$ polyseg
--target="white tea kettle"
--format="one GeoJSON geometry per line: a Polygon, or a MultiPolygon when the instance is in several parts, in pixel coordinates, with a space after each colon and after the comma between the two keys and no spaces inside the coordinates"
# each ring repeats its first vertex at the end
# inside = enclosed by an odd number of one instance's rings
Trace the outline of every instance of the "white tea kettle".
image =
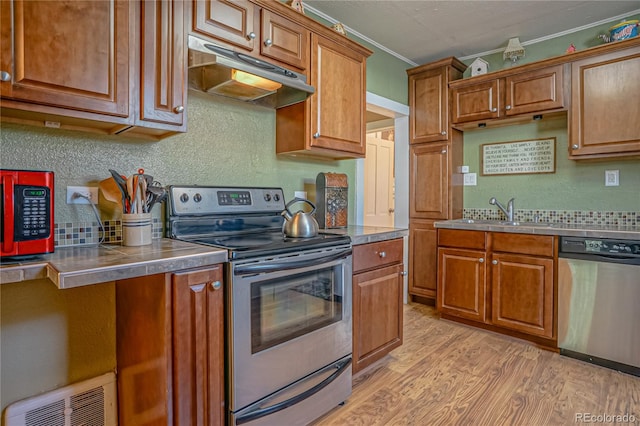
{"type": "Polygon", "coordinates": [[[318,236],[319,226],[317,221],[313,215],[316,210],[316,206],[308,200],[300,198],[295,198],[285,205],[285,209],[281,214],[285,219],[282,230],[286,237],[295,238],[308,238],[318,236]],[[312,207],[312,211],[308,213],[301,210],[299,210],[293,215],[289,209],[289,207],[299,202],[306,203],[312,207]]]}

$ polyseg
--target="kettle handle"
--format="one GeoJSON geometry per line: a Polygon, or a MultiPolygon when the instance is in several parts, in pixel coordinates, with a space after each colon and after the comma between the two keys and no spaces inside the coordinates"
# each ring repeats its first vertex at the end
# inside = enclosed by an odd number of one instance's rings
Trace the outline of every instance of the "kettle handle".
{"type": "Polygon", "coordinates": [[[290,206],[298,202],[303,202],[308,204],[312,207],[312,211],[307,214],[314,214],[316,210],[316,206],[313,203],[306,199],[295,197],[297,198],[294,198],[286,204],[285,209],[285,211],[289,213],[291,216],[291,212],[289,209],[290,206]]]}

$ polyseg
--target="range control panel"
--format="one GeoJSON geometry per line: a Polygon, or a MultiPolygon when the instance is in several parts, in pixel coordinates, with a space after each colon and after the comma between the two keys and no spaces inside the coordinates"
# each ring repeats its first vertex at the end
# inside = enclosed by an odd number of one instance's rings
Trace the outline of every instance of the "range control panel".
{"type": "Polygon", "coordinates": [[[560,252],[569,253],[596,254],[602,254],[614,256],[618,255],[623,256],[627,256],[640,257],[640,241],[632,240],[621,240],[581,237],[561,237],[561,243],[560,252]]]}
{"type": "Polygon", "coordinates": [[[196,215],[243,214],[274,212],[282,212],[285,208],[284,196],[282,188],[255,188],[233,187],[189,186],[169,186],[169,201],[168,205],[171,210],[171,214],[175,216],[196,215]]]}

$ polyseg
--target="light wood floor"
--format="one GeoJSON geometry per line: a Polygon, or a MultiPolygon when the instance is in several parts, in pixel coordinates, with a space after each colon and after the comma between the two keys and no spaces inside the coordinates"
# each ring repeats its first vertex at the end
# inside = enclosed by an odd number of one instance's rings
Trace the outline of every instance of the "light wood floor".
{"type": "MultiPolygon", "coordinates": [[[[580,423],[579,414],[619,416],[627,415],[636,417],[624,422],[617,418],[619,424],[640,424],[640,378],[589,364],[541,349],[517,339],[439,319],[433,307],[416,304],[405,305],[404,344],[380,361],[359,373],[354,379],[353,393],[344,406],[335,409],[316,422],[316,426],[333,425],[564,425],[580,423]]],[[[615,418],[608,418],[606,423],[611,424],[615,418]]]]}

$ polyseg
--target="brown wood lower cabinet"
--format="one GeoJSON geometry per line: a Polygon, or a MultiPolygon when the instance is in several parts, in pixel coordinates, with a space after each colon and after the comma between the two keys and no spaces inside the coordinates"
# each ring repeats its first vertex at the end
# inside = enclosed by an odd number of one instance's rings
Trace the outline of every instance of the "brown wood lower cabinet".
{"type": "Polygon", "coordinates": [[[354,246],[353,307],[353,373],[357,372],[381,358],[402,344],[403,312],[403,284],[402,273],[403,243],[402,239],[392,240],[354,246]]]}
{"type": "Polygon", "coordinates": [[[437,231],[433,224],[433,220],[419,220],[411,219],[409,226],[409,278],[408,291],[410,295],[424,297],[432,299],[436,297],[437,282],[437,231]]]}
{"type": "Polygon", "coordinates": [[[549,347],[555,347],[557,342],[556,323],[556,288],[555,284],[557,251],[557,237],[551,236],[439,229],[438,234],[438,275],[437,308],[444,317],[467,320],[497,331],[528,339],[549,347]]]}
{"type": "Polygon", "coordinates": [[[224,395],[224,319],[223,310],[222,267],[218,265],[204,268],[116,281],[116,320],[119,420],[120,425],[145,425],[168,424],[191,425],[223,425],[226,413],[224,395]]]}
{"type": "Polygon", "coordinates": [[[549,338],[554,338],[553,326],[554,308],[553,275],[554,263],[553,259],[522,255],[494,253],[491,262],[492,280],[491,284],[492,292],[492,324],[533,335],[549,338]]]}
{"type": "Polygon", "coordinates": [[[444,248],[439,250],[439,269],[441,280],[441,287],[438,291],[437,305],[440,312],[446,313],[464,318],[482,322],[486,322],[486,297],[487,293],[486,284],[486,269],[484,261],[486,254],[481,251],[444,248]]]}

